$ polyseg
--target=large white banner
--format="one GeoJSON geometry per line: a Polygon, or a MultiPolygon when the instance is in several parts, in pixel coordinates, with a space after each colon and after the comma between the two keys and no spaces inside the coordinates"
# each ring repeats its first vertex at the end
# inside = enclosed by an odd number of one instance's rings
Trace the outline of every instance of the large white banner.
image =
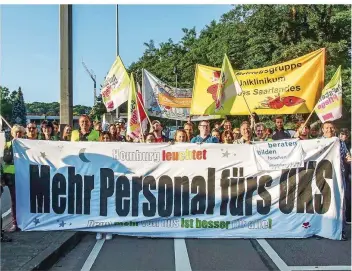
{"type": "Polygon", "coordinates": [[[192,144],[188,143],[171,145],[163,144],[80,142],[66,142],[19,140],[14,141],[16,176],[17,218],[19,226],[23,231],[76,230],[99,232],[108,232],[136,236],[198,238],[302,238],[316,235],[336,240],[341,238],[343,205],[342,198],[343,192],[339,156],[339,140],[335,138],[299,141],[304,153],[304,167],[268,171],[257,170],[253,145],[192,144]]]}
{"type": "MultiPolygon", "coordinates": [[[[146,70],[143,69],[143,86],[142,84],[143,99],[145,107],[149,116],[172,119],[178,120],[187,121],[190,114],[190,110],[192,95],[192,89],[180,88],[171,87],[146,70]]],[[[213,119],[217,119],[222,116],[216,116],[210,115],[208,116],[192,116],[192,121],[196,121],[213,119]]]]}

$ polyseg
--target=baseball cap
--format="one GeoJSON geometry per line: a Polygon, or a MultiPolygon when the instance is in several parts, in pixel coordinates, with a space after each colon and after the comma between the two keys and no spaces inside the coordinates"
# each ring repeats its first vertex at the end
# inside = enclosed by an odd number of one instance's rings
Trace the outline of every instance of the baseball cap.
{"type": "Polygon", "coordinates": [[[125,125],[125,120],[123,118],[119,118],[117,121],[117,123],[124,123],[125,125]]]}

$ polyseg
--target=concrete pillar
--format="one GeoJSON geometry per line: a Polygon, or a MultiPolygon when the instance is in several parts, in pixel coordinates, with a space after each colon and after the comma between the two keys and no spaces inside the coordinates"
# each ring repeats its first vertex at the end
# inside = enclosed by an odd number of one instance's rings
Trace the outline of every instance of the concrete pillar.
{"type": "Polygon", "coordinates": [[[72,126],[73,122],[73,84],[72,61],[72,5],[60,5],[59,15],[60,33],[60,131],[63,131],[63,127],[68,124],[72,126]]]}

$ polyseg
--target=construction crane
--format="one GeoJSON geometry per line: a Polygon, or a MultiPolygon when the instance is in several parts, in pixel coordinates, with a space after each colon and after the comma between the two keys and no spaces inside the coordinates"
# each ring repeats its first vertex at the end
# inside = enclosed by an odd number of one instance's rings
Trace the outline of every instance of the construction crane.
{"type": "Polygon", "coordinates": [[[91,69],[90,71],[82,59],[82,64],[85,69],[87,73],[93,81],[94,85],[94,106],[96,103],[96,76],[93,70],[91,69]]]}

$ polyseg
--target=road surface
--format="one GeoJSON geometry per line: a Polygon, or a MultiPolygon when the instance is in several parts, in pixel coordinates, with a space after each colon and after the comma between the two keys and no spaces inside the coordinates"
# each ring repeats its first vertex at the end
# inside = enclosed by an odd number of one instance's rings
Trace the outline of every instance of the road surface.
{"type": "Polygon", "coordinates": [[[78,270],[172,270],[180,271],[201,270],[351,270],[351,227],[347,226],[349,241],[334,241],[326,239],[318,239],[314,237],[306,239],[179,239],[157,239],[116,236],[111,240],[105,240],[95,241],[95,234],[89,234],[70,252],[56,263],[51,270],[55,271],[78,270]]]}

